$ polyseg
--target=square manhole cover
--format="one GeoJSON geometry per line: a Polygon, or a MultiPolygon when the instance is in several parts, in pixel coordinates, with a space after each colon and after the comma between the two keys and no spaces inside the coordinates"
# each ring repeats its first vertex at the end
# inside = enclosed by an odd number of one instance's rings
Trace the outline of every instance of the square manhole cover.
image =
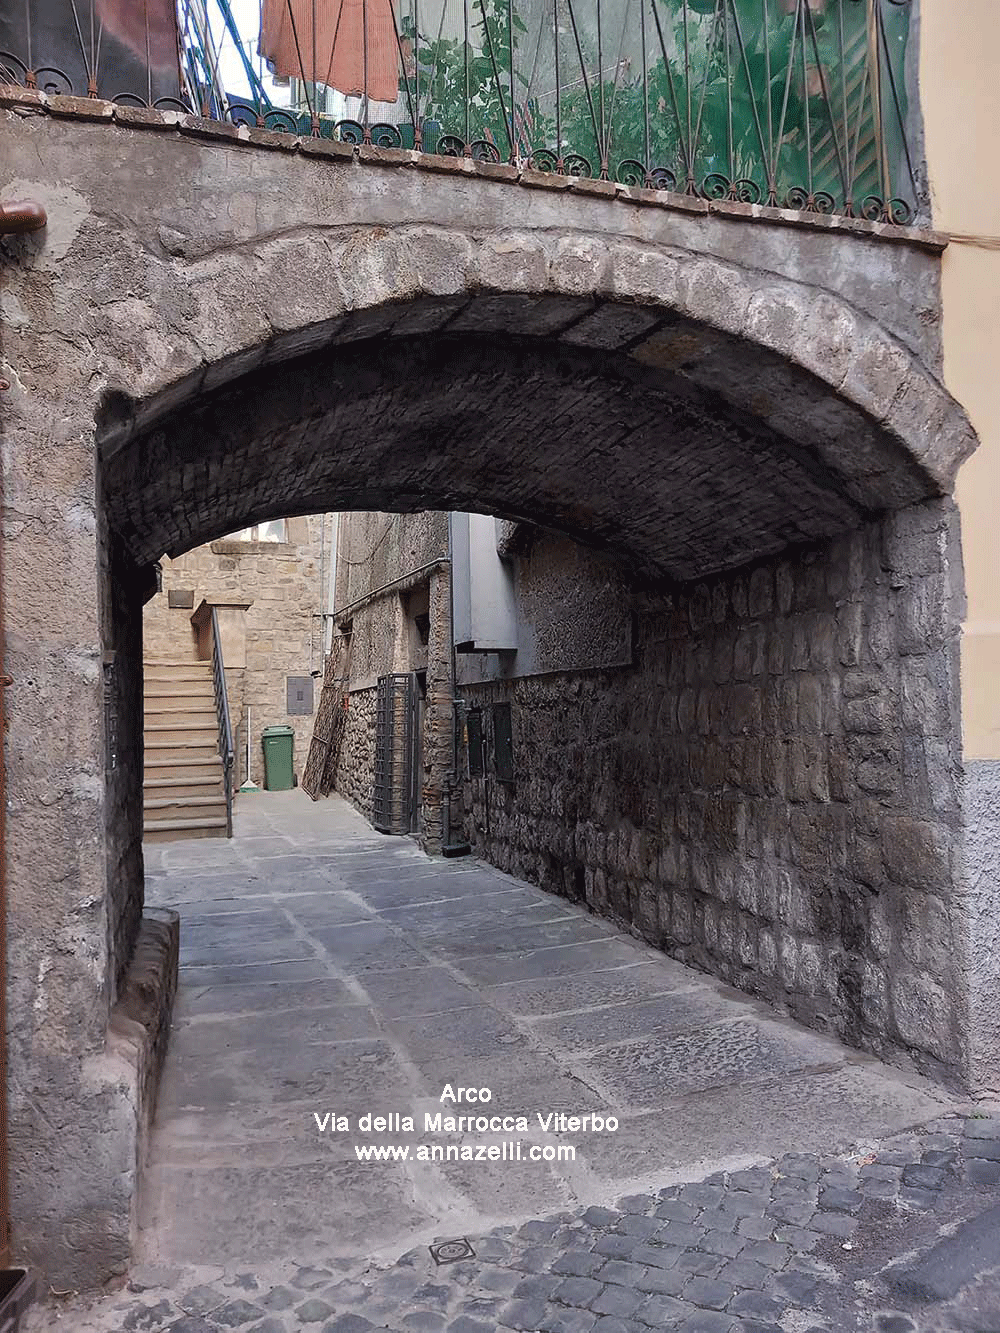
{"type": "Polygon", "coordinates": [[[453,1262],[475,1256],[475,1251],[466,1237],[439,1242],[429,1247],[431,1255],[437,1265],[453,1262]]]}

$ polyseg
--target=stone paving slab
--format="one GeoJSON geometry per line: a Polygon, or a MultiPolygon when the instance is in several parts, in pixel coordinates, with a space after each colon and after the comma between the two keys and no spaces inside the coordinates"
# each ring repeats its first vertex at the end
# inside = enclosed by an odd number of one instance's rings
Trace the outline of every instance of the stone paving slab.
{"type": "Polygon", "coordinates": [[[526,1017],[544,1018],[552,1015],[613,1007],[620,1013],[619,1006],[627,1002],[638,1002],[680,990],[698,989],[703,994],[701,977],[693,978],[691,970],[665,957],[658,956],[653,959],[639,956],[631,966],[550,980],[545,977],[484,988],[484,992],[492,1002],[526,1017]]]}
{"type": "Polygon", "coordinates": [[[344,981],[324,976],[318,979],[302,981],[263,980],[257,984],[231,984],[222,986],[187,984],[178,1000],[175,1010],[175,1030],[194,1019],[222,1014],[237,1017],[241,1015],[259,1015],[272,1011],[296,1013],[333,1003],[356,1004],[357,998],[344,981]]]}
{"type": "MultiPolygon", "coordinates": [[[[801,1029],[559,899],[472,860],[429,861],[406,839],[385,839],[338,799],[314,804],[294,791],[240,799],[231,844],[164,844],[150,849],[149,901],[180,906],[184,952],[174,1033],[150,1149],[133,1285],[92,1313],[72,1304],[64,1312],[73,1330],[170,1328],[172,1333],[214,1333],[230,1327],[269,1333],[436,1329],[459,1333],[508,1328],[636,1333],[650,1327],[773,1333],[775,1292],[757,1280],[765,1269],[798,1290],[792,1257],[808,1266],[853,1218],[833,1205],[857,1194],[908,1219],[931,1196],[933,1176],[871,1177],[857,1190],[856,1168],[811,1162],[812,1184],[826,1172],[827,1195],[804,1195],[781,1159],[788,1153],[834,1154],[940,1117],[955,1105],[948,1095],[801,1029]],[[358,1132],[360,1115],[438,1111],[444,1082],[493,1089],[492,1111],[530,1117],[521,1145],[576,1149],[572,1161],[357,1161],[353,1145],[499,1146],[506,1134],[358,1132]],[[619,1117],[614,1134],[540,1129],[534,1112],[619,1117]],[[473,1237],[477,1262],[435,1265],[426,1247],[435,1237],[473,1237]],[[312,1112],[349,1115],[349,1134],[320,1133],[312,1112]],[[774,1181],[769,1214],[744,1211],[762,1179],[774,1181]],[[654,1200],[640,1209],[617,1202],[630,1195],[654,1200]],[[720,1285],[742,1277],[724,1303],[720,1285]],[[175,1274],[144,1285],[143,1272],[175,1274]],[[289,940],[304,956],[283,958],[289,940]],[[678,1198],[689,1182],[702,1194],[678,1198]]],[[[979,1191],[991,1189],[990,1136],[960,1169],[979,1191]]],[[[935,1170],[920,1154],[904,1165],[935,1170]]]]}
{"type": "MultiPolygon", "coordinates": [[[[296,791],[239,799],[231,843],[165,844],[150,848],[150,901],[180,907],[183,951],[177,1017],[151,1148],[154,1176],[144,1195],[140,1252],[158,1263],[230,1255],[232,1237],[219,1234],[231,1212],[252,1214],[266,1173],[269,1206],[298,1216],[297,1170],[334,1163],[349,1166],[352,1138],[324,1139],[311,1122],[310,1109],[358,1117],[366,1111],[423,1114],[447,1081],[491,1088],[500,1112],[618,1115],[615,1137],[550,1134],[550,1142],[576,1148],[575,1161],[509,1171],[467,1163],[382,1163],[388,1197],[405,1201],[407,1225],[426,1233],[455,1225],[481,1227],[530,1217],[550,1206],[585,1207],[660,1172],[708,1169],[815,1142],[828,1148],[936,1114],[947,1100],[939,1090],[905,1082],[871,1062],[858,1065],[837,1045],[778,1020],[771,1012],[609,927],[580,908],[470,858],[430,861],[408,840],[379,836],[347,804],[335,799],[314,804],[296,791]],[[235,1190],[237,1201],[216,1202],[198,1172],[235,1190]]],[[[317,1215],[316,1252],[354,1260],[347,1228],[335,1210],[317,1215]]],[[[368,1211],[367,1252],[383,1254],[399,1241],[398,1219],[387,1209],[368,1211]]],[[[363,1193],[373,1168],[355,1160],[352,1169],[363,1193]]]]}

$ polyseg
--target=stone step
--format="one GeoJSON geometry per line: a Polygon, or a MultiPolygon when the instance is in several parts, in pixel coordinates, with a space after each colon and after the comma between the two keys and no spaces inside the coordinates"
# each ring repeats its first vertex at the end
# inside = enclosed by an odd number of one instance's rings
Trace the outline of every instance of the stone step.
{"type": "Polygon", "coordinates": [[[171,706],[170,701],[177,699],[206,699],[214,702],[215,693],[213,677],[204,680],[156,681],[146,681],[144,685],[144,698],[147,704],[152,700],[162,701],[167,706],[171,706]]]}
{"type": "Polygon", "coordinates": [[[144,737],[145,761],[147,765],[160,759],[183,764],[198,760],[221,762],[218,749],[217,733],[214,728],[210,732],[198,733],[197,738],[185,732],[174,732],[160,731],[144,737]]]}
{"type": "MultiPolygon", "coordinates": [[[[148,747],[144,762],[144,768],[157,770],[177,767],[179,759],[163,752],[163,747],[155,742],[148,747]]],[[[198,768],[218,767],[221,771],[222,760],[216,747],[212,747],[211,753],[200,753],[207,747],[197,746],[188,758],[188,763],[192,771],[198,768]]],[[[153,776],[169,776],[169,774],[156,771],[153,776]]]]}
{"type": "Polygon", "coordinates": [[[197,769],[166,777],[158,776],[146,779],[143,786],[144,798],[147,806],[151,800],[168,797],[176,799],[182,797],[216,796],[224,800],[224,783],[220,765],[219,771],[213,772],[197,769]]]}
{"type": "Polygon", "coordinates": [[[205,674],[212,675],[213,665],[210,660],[196,660],[170,662],[145,660],[143,666],[144,676],[160,679],[200,678],[205,674]]]}
{"type": "Polygon", "coordinates": [[[180,817],[191,812],[196,818],[221,813],[225,815],[225,796],[218,793],[189,796],[183,795],[146,797],[144,792],[144,811],[165,811],[180,817]]]}
{"type": "Polygon", "coordinates": [[[144,657],[143,662],[144,669],[160,670],[161,668],[190,667],[203,667],[212,670],[212,663],[205,657],[144,657]]]}
{"type": "Polygon", "coordinates": [[[197,837],[227,837],[227,822],[224,816],[220,818],[200,818],[188,819],[180,818],[144,821],[143,832],[143,840],[151,843],[178,840],[197,837]]]}
{"type": "Polygon", "coordinates": [[[185,714],[178,714],[161,721],[162,715],[153,720],[144,721],[144,733],[152,737],[181,738],[194,732],[192,739],[199,743],[206,742],[209,735],[216,735],[218,731],[217,721],[214,715],[198,714],[190,718],[185,714]]]}
{"type": "Polygon", "coordinates": [[[189,698],[178,708],[164,708],[163,703],[157,699],[155,708],[151,708],[148,700],[143,715],[146,729],[156,726],[207,726],[217,721],[215,705],[189,698]]]}
{"type": "Polygon", "coordinates": [[[193,750],[188,747],[184,753],[177,755],[165,752],[163,746],[146,747],[144,759],[144,769],[147,782],[176,778],[198,780],[203,776],[221,783],[223,778],[222,762],[216,746],[210,752],[201,749],[193,750]]]}

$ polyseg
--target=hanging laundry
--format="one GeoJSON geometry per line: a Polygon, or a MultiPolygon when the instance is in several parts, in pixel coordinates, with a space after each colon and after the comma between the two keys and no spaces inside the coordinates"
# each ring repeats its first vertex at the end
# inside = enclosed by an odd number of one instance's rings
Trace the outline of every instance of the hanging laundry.
{"type": "Polygon", "coordinates": [[[147,58],[152,69],[176,69],[178,64],[178,33],[175,0],[96,0],[95,8],[97,21],[106,36],[112,36],[145,63],[147,58]]]}
{"type": "Polygon", "coordinates": [[[399,94],[399,54],[392,0],[263,0],[259,51],[279,76],[292,77],[334,88],[346,95],[367,95],[371,101],[395,103],[399,94]]]}

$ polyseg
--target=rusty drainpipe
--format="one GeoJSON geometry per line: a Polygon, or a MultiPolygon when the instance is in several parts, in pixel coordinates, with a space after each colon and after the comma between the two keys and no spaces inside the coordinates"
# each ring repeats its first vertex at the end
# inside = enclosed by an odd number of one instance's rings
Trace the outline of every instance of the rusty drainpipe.
{"type": "MultiPolygon", "coordinates": [[[[5,739],[7,725],[3,690],[14,682],[5,669],[5,627],[3,594],[4,558],[2,531],[0,526],[0,1268],[10,1267],[11,1223],[9,1187],[8,1099],[7,1094],[7,958],[6,802],[5,783],[5,739]]],[[[46,210],[39,204],[28,201],[0,203],[0,236],[22,234],[41,230],[47,223],[46,210]]],[[[0,393],[8,390],[11,384],[5,379],[0,377],[0,393]]],[[[0,512],[3,504],[2,479],[0,474],[0,512]]]]}
{"type": "Polygon", "coordinates": [[[0,235],[23,234],[40,230],[46,226],[47,220],[46,210],[39,204],[29,201],[0,203],[0,235]]]}

